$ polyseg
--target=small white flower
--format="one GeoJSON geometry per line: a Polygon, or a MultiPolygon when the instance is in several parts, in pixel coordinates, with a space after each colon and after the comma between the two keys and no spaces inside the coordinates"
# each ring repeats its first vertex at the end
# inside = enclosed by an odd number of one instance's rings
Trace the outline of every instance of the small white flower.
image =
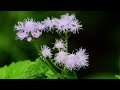
{"type": "Polygon", "coordinates": [[[47,19],[46,18],[43,22],[46,27],[48,27],[47,31],[51,31],[53,28],[54,24],[50,18],[48,16],[47,19]]]}
{"type": "Polygon", "coordinates": [[[76,16],[74,14],[70,15],[67,13],[65,14],[60,16],[61,18],[62,19],[70,21],[72,21],[76,19],[76,16]]]}
{"type": "Polygon", "coordinates": [[[76,62],[78,63],[76,64],[78,68],[85,67],[83,66],[88,66],[89,65],[88,62],[88,56],[90,56],[85,53],[86,49],[84,49],[80,48],[79,51],[76,52],[76,56],[78,57],[76,62]]]}
{"type": "Polygon", "coordinates": [[[72,69],[75,70],[76,68],[76,59],[77,59],[75,54],[71,54],[67,55],[67,56],[66,60],[65,65],[67,69],[72,70],[72,69]]]}
{"type": "Polygon", "coordinates": [[[57,38],[54,44],[54,47],[53,48],[61,49],[65,50],[66,48],[65,49],[65,44],[63,40],[61,38],[59,41],[57,38]]]}
{"type": "Polygon", "coordinates": [[[22,40],[28,36],[28,34],[26,32],[20,31],[17,33],[17,39],[18,39],[22,40]]]}
{"type": "Polygon", "coordinates": [[[36,22],[36,30],[40,30],[41,31],[45,30],[46,27],[45,26],[43,23],[44,22],[36,22]]]}
{"type": "Polygon", "coordinates": [[[32,31],[31,33],[34,38],[39,38],[40,35],[42,35],[42,31],[35,30],[37,31],[32,31]]]}
{"type": "Polygon", "coordinates": [[[56,28],[59,30],[56,30],[60,33],[64,33],[68,32],[69,26],[69,21],[65,19],[59,19],[58,23],[56,24],[56,28]]]}
{"type": "Polygon", "coordinates": [[[53,27],[55,27],[59,21],[60,20],[56,18],[52,18],[51,21],[53,25],[53,27]]]}
{"type": "Polygon", "coordinates": [[[79,30],[82,29],[82,24],[80,25],[77,19],[72,21],[71,22],[69,25],[70,31],[74,33],[73,34],[79,33],[79,30]]]}
{"type": "Polygon", "coordinates": [[[19,22],[17,23],[19,24],[14,26],[15,30],[22,30],[23,31],[25,27],[24,28],[24,23],[23,22],[19,22]]]}
{"type": "Polygon", "coordinates": [[[66,59],[67,53],[63,51],[60,51],[60,52],[56,54],[54,59],[56,64],[61,65],[63,65],[64,64],[66,59]]]}
{"type": "Polygon", "coordinates": [[[36,24],[34,20],[31,18],[32,19],[26,18],[28,19],[25,19],[24,23],[25,27],[25,31],[28,33],[35,30],[35,24],[36,24]]]}
{"type": "Polygon", "coordinates": [[[44,45],[43,46],[42,48],[41,46],[42,53],[45,58],[47,57],[51,58],[52,56],[51,50],[48,46],[44,45]]]}
{"type": "Polygon", "coordinates": [[[27,40],[29,42],[33,41],[32,40],[32,37],[28,37],[27,40]]]}
{"type": "Polygon", "coordinates": [[[78,30],[83,28],[81,28],[82,26],[82,24],[81,26],[79,22],[77,18],[76,20],[76,16],[74,14],[70,15],[67,13],[63,15],[61,15],[61,19],[59,19],[56,25],[56,28],[59,30],[57,30],[59,33],[64,32],[62,33],[71,32],[74,34],[79,33],[78,30]]]}

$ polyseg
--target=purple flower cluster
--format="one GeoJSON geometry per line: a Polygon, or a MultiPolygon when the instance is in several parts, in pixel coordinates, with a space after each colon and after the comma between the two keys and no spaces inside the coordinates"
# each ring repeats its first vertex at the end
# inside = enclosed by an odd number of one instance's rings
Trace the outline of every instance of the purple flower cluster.
{"type": "Polygon", "coordinates": [[[15,30],[17,30],[18,31],[16,35],[17,35],[17,39],[18,39],[22,40],[26,38],[28,42],[29,40],[29,42],[34,38],[39,38],[42,34],[43,31],[48,31],[46,32],[50,31],[55,30],[57,31],[55,32],[62,33],[70,32],[74,34],[79,33],[79,30],[82,29],[82,26],[78,20],[78,18],[77,20],[74,14],[70,15],[67,12],[65,15],[61,15],[60,18],[61,19],[55,18],[50,19],[49,17],[43,21],[39,22],[38,20],[37,22],[31,18],[31,19],[28,18],[26,19],[22,22],[18,22],[18,24],[14,26],[15,30]]]}

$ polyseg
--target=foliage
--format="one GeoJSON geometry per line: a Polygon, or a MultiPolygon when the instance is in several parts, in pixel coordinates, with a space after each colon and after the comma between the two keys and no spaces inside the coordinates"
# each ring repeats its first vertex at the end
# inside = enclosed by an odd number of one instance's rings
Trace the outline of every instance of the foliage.
{"type": "Polygon", "coordinates": [[[33,63],[32,61],[27,60],[25,61],[20,61],[15,63],[15,62],[12,63],[8,66],[5,65],[4,67],[0,68],[0,78],[3,79],[11,79],[15,78],[16,79],[20,78],[22,74],[24,71],[25,70],[26,70],[29,65],[33,63]]]}
{"type": "MultiPolygon", "coordinates": [[[[58,79],[59,77],[54,73],[53,72],[43,60],[37,59],[35,60],[37,61],[32,61],[28,60],[24,61],[20,61],[15,63],[14,62],[9,65],[10,66],[5,66],[1,68],[0,69],[0,78],[3,79],[58,79]]],[[[68,71],[70,72],[65,72],[67,73],[63,72],[64,73],[60,74],[60,78],[65,79],[75,79],[77,78],[75,72],[74,72],[68,71]]]]}

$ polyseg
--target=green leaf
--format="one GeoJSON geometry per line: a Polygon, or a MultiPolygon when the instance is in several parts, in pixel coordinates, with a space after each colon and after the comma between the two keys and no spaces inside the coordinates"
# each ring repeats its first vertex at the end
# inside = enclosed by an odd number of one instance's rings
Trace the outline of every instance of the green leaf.
{"type": "Polygon", "coordinates": [[[115,75],[112,73],[94,73],[89,75],[88,75],[82,79],[86,78],[84,79],[115,79],[115,75]]]}
{"type": "Polygon", "coordinates": [[[64,70],[61,75],[61,78],[66,79],[77,79],[77,77],[76,72],[67,70],[64,70]]]}
{"type": "Polygon", "coordinates": [[[28,66],[29,65],[33,62],[31,61],[27,60],[25,61],[21,61],[14,63],[14,62],[9,65],[10,66],[5,66],[1,68],[0,69],[0,79],[18,79],[22,74],[28,66]]]}
{"type": "Polygon", "coordinates": [[[5,67],[0,68],[0,79],[3,79],[8,77],[7,73],[6,75],[7,70],[7,66],[3,66],[5,67]]]}
{"type": "Polygon", "coordinates": [[[58,78],[57,75],[55,75],[44,61],[39,59],[36,59],[36,61],[28,67],[26,71],[24,73],[21,78],[30,79],[57,79],[58,78]]]}
{"type": "Polygon", "coordinates": [[[120,75],[115,75],[116,80],[117,79],[120,79],[120,75]]]}
{"type": "Polygon", "coordinates": [[[45,75],[47,76],[47,79],[58,79],[58,76],[49,69],[46,73],[45,75]]]}

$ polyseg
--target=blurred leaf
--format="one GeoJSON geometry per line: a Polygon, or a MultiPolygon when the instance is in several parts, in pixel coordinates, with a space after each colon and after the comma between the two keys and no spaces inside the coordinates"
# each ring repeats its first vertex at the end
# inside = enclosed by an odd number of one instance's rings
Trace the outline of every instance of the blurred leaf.
{"type": "Polygon", "coordinates": [[[115,78],[114,74],[110,73],[96,73],[98,74],[93,74],[86,77],[84,78],[91,79],[115,79],[115,78]]]}
{"type": "Polygon", "coordinates": [[[116,80],[117,79],[120,79],[120,75],[115,75],[116,80]]]}
{"type": "Polygon", "coordinates": [[[7,66],[3,66],[5,67],[0,68],[0,79],[3,79],[8,77],[6,73],[7,71],[7,66]]]}

